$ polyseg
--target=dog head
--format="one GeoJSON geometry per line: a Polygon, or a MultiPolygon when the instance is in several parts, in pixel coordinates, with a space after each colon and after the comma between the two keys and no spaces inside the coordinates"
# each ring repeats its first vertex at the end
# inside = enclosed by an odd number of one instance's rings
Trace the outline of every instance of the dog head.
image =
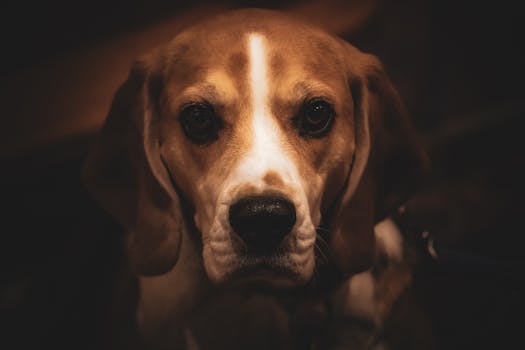
{"type": "Polygon", "coordinates": [[[278,13],[260,10],[243,10],[220,16],[186,29],[166,46],[136,62],[128,78],[116,95],[100,137],[85,165],[84,180],[96,198],[120,223],[127,232],[129,262],[136,274],[151,275],[167,272],[176,264],[183,236],[194,230],[201,237],[204,266],[211,281],[219,284],[233,280],[262,281],[277,285],[291,286],[303,284],[312,278],[315,267],[315,248],[319,230],[327,230],[328,251],[341,271],[350,274],[369,268],[374,256],[373,226],[410,193],[426,160],[414,137],[402,103],[377,59],[318,29],[278,13]]]}

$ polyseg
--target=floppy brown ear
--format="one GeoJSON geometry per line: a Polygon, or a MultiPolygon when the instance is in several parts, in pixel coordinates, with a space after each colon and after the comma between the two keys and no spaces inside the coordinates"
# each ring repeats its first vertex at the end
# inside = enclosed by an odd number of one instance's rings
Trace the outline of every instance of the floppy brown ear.
{"type": "Polygon", "coordinates": [[[184,223],[177,194],[171,183],[159,153],[158,116],[155,112],[154,101],[159,75],[154,72],[154,64],[145,60],[134,64],[127,80],[117,91],[105,123],[97,141],[86,159],[83,170],[83,181],[96,200],[115,218],[125,231],[127,236],[127,250],[130,266],[133,272],[144,275],[160,274],[169,271],[178,259],[184,223]]]}
{"type": "Polygon", "coordinates": [[[348,84],[353,104],[353,114],[355,147],[352,166],[347,181],[346,188],[334,217],[333,236],[331,240],[336,262],[344,272],[353,273],[361,271],[371,266],[375,252],[375,246],[373,229],[374,225],[398,208],[416,189],[428,167],[428,159],[416,136],[403,103],[384,70],[381,63],[374,56],[363,53],[344,42],[348,84]]]}

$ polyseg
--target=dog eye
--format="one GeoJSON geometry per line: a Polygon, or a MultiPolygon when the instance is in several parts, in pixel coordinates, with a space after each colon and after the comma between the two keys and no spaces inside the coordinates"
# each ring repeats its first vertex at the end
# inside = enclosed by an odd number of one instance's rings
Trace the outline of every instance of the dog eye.
{"type": "Polygon", "coordinates": [[[188,138],[195,143],[200,144],[204,144],[212,142],[218,139],[218,132],[222,125],[220,120],[215,113],[211,105],[204,103],[193,103],[183,108],[179,118],[183,131],[188,138]]]}
{"type": "Polygon", "coordinates": [[[304,104],[298,117],[296,117],[295,124],[299,129],[301,136],[318,137],[322,137],[327,134],[332,124],[335,113],[333,107],[327,101],[317,98],[308,101],[304,104]]]}

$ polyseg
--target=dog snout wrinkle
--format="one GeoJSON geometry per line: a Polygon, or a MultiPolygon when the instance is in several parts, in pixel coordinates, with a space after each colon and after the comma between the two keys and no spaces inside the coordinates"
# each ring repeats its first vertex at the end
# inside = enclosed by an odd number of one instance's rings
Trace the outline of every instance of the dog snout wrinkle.
{"type": "Polygon", "coordinates": [[[275,253],[275,250],[283,239],[292,229],[296,221],[296,213],[294,204],[284,198],[265,196],[252,196],[243,198],[232,205],[229,210],[229,218],[230,224],[237,235],[241,237],[247,246],[249,252],[258,254],[275,253]]]}

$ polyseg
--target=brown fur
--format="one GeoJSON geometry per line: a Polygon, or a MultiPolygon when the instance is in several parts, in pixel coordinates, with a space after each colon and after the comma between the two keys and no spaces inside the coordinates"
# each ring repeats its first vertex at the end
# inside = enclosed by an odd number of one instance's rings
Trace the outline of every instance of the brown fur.
{"type": "MultiPolygon", "coordinates": [[[[164,279],[186,291],[166,303],[185,310],[192,309],[187,303],[198,303],[189,288],[210,288],[202,270],[200,244],[193,238],[198,235],[206,246],[217,191],[251,145],[253,136],[249,133],[250,95],[247,76],[248,64],[245,33],[259,32],[266,38],[269,61],[269,94],[271,113],[285,137],[283,147],[295,163],[308,192],[309,206],[318,208],[330,232],[325,252],[340,276],[349,276],[372,267],[375,256],[374,226],[412,192],[414,178],[426,164],[426,158],[416,142],[401,101],[377,59],[308,24],[272,11],[246,10],[229,13],[186,29],[166,46],[139,61],[117,95],[98,143],[86,162],[85,181],[101,204],[120,222],[127,232],[129,264],[134,274],[158,276],[151,279],[142,278],[143,298],[148,298],[147,282],[164,279]],[[224,122],[219,139],[211,145],[194,144],[184,136],[177,117],[183,107],[192,102],[209,102],[224,122]],[[304,102],[314,97],[323,97],[334,106],[336,116],[331,131],[323,138],[302,138],[291,123],[304,102]],[[190,232],[195,225],[194,219],[201,224],[200,232],[190,232]],[[196,274],[185,270],[186,266],[195,265],[196,274]]],[[[270,191],[283,191],[286,186],[278,173],[268,172],[263,179],[270,191]]],[[[254,187],[244,186],[238,192],[248,195],[257,191],[254,187]]],[[[173,315],[177,327],[184,327],[183,315],[173,315]]],[[[291,237],[286,240],[286,250],[295,244],[291,237]]],[[[235,252],[242,252],[242,245],[234,243],[235,252]]],[[[392,286],[405,285],[394,280],[392,286]]],[[[236,239],[226,236],[225,241],[236,239]]]]}

